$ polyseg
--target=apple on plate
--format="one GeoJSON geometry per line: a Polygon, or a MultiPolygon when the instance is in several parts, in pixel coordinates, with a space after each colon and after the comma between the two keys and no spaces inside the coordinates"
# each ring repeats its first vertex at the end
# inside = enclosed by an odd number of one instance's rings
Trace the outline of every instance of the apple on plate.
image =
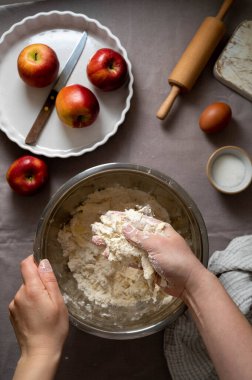
{"type": "Polygon", "coordinates": [[[12,163],[9,168],[6,174],[6,178],[11,188],[17,193],[21,195],[31,195],[39,191],[41,187],[45,184],[48,178],[48,167],[44,161],[36,157],[28,155],[26,155],[19,158],[12,163]]]}
{"type": "Polygon", "coordinates": [[[55,52],[52,48],[47,45],[41,43],[37,43],[26,46],[20,53],[17,60],[17,66],[19,75],[26,84],[30,86],[39,88],[48,86],[56,80],[58,74],[59,68],[59,61],[57,56],[55,52]]]}
{"type": "Polygon", "coordinates": [[[127,64],[123,56],[119,53],[109,48],[103,48],[98,50],[91,58],[87,65],[86,70],[88,78],[93,85],[100,89],[104,91],[113,91],[121,87],[125,82],[128,76],[128,69],[127,64]]]}
{"type": "Polygon", "coordinates": [[[59,92],[56,99],[56,109],[58,116],[62,123],[73,128],[81,128],[89,126],[95,121],[98,115],[100,108],[99,103],[96,97],[92,91],[85,87],[81,85],[77,84],[67,86],[63,87],[59,92]]]}

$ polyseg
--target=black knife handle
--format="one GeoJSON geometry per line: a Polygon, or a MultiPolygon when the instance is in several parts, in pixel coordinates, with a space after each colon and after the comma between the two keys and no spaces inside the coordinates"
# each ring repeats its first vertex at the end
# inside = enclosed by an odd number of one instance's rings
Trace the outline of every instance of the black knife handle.
{"type": "Polygon", "coordinates": [[[38,115],[29,132],[25,140],[25,143],[29,145],[34,145],[36,142],[41,132],[53,110],[58,92],[56,90],[52,89],[49,94],[41,110],[38,115]]]}

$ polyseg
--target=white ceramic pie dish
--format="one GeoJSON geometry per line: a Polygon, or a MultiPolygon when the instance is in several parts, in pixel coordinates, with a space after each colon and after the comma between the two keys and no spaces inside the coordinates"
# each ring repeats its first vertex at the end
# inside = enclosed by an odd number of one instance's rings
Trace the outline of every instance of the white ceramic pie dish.
{"type": "Polygon", "coordinates": [[[102,145],[117,132],[119,126],[123,123],[126,114],[130,107],[130,103],[133,93],[133,78],[131,65],[126,51],[122,46],[118,38],[112,34],[110,30],[102,25],[98,21],[81,14],[66,12],[51,11],[47,13],[40,13],[26,18],[15,24],[1,36],[0,44],[0,128],[7,136],[11,140],[21,147],[34,153],[50,157],[63,157],[78,156],[91,151],[102,145]],[[17,58],[21,50],[27,45],[35,42],[49,44],[56,52],[60,62],[60,72],[84,30],[88,31],[88,39],[84,50],[71,76],[68,81],[67,85],[78,83],[90,88],[96,95],[100,104],[100,113],[95,123],[87,128],[77,130],[64,126],[59,120],[54,109],[36,145],[32,146],[25,144],[25,138],[49,92],[51,86],[40,89],[28,87],[19,78],[17,70],[17,58]],[[108,94],[94,88],[88,80],[86,74],[86,64],[95,51],[103,47],[110,47],[123,55],[127,63],[129,71],[129,81],[121,88],[108,94]]]}

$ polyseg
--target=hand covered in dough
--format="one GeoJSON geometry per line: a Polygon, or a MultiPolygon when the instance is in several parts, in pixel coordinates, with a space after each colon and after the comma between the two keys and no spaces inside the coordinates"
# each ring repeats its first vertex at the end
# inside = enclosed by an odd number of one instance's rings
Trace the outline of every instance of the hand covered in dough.
{"type": "Polygon", "coordinates": [[[123,225],[127,223],[131,223],[134,227],[147,232],[157,232],[156,230],[160,231],[165,227],[165,223],[150,216],[145,214],[151,214],[151,212],[147,205],[138,211],[131,209],[123,211],[125,212],[117,211],[108,211],[100,217],[101,222],[97,222],[92,225],[92,230],[93,234],[92,241],[95,245],[99,246],[103,246],[107,247],[104,252],[105,256],[109,256],[109,240],[113,232],[118,234],[122,234],[122,229],[123,225]]]}
{"type": "Polygon", "coordinates": [[[136,227],[147,233],[161,233],[166,223],[157,220],[151,217],[146,216],[143,212],[147,210],[138,211],[130,209],[123,212],[113,211],[109,211],[105,214],[101,216],[101,222],[97,222],[92,225],[92,230],[94,234],[92,241],[98,246],[105,246],[103,253],[110,261],[115,261],[120,262],[124,265],[142,269],[144,270],[144,278],[149,279],[153,276],[155,271],[149,261],[147,253],[140,247],[138,247],[127,240],[122,231],[124,225],[130,222],[136,227]]]}
{"type": "MultiPolygon", "coordinates": [[[[147,231],[130,223],[131,224],[124,225],[122,231],[128,241],[147,252],[149,260],[156,272],[167,281],[168,285],[164,290],[171,295],[177,297],[182,297],[188,283],[193,277],[196,271],[200,270],[203,266],[193,253],[185,240],[175,231],[171,225],[166,223],[161,233],[157,231],[155,233],[147,231]]],[[[159,223],[153,218],[149,221],[152,223],[159,223]]],[[[145,216],[144,220],[146,221],[149,217],[145,216]]]]}

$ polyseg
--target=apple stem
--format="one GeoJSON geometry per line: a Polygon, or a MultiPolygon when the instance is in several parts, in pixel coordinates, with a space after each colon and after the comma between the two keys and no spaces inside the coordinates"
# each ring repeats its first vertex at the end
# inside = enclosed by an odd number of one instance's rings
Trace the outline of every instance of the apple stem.
{"type": "Polygon", "coordinates": [[[110,62],[109,60],[108,68],[111,70],[115,69],[114,68],[114,62],[112,59],[110,62]]]}

